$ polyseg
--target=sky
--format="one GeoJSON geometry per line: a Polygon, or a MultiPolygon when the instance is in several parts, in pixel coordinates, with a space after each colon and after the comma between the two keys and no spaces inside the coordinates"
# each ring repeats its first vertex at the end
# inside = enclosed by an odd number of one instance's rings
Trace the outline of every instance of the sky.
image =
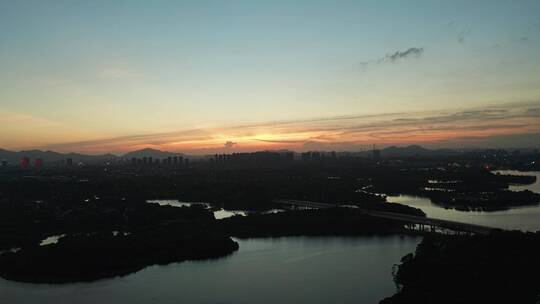
{"type": "Polygon", "coordinates": [[[311,150],[364,150],[373,146],[420,144],[429,147],[540,147],[540,1],[435,1],[119,1],[52,1],[0,0],[0,148],[16,150],[39,148],[64,152],[119,153],[148,147],[165,150],[200,154],[274,149],[311,150]]]}

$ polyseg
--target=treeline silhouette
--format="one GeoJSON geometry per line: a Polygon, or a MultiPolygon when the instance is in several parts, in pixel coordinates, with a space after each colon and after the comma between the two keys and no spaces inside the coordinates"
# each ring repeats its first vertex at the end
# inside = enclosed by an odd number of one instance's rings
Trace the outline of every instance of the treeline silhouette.
{"type": "MultiPolygon", "coordinates": [[[[0,251],[5,250],[0,256],[0,277],[18,281],[48,283],[87,281],[131,273],[153,264],[163,264],[188,260],[214,258],[229,254],[238,249],[238,244],[231,237],[255,237],[301,235],[368,235],[398,233],[408,233],[401,222],[377,218],[363,214],[359,209],[339,208],[289,211],[273,214],[255,214],[248,216],[238,216],[216,221],[211,210],[199,205],[188,207],[173,207],[147,203],[141,200],[115,199],[94,199],[82,202],[70,202],[66,200],[36,203],[0,203],[0,251]],[[40,241],[49,236],[63,234],[56,244],[40,245],[40,241]],[[10,251],[13,247],[19,250],[10,251]]],[[[397,204],[369,203],[362,207],[419,215],[423,214],[420,210],[397,204]]]]}
{"type": "Polygon", "coordinates": [[[58,244],[54,244],[43,246],[26,247],[16,253],[10,252],[0,255],[0,276],[7,279],[25,282],[42,283],[60,283],[86,281],[124,275],[140,270],[147,266],[155,264],[165,264],[187,260],[196,260],[222,257],[235,251],[239,248],[237,243],[227,236],[214,232],[201,231],[186,233],[178,229],[153,229],[149,231],[140,230],[129,235],[106,233],[94,233],[86,235],[71,235],[61,238],[58,244]]]}
{"type": "Polygon", "coordinates": [[[266,169],[257,168],[232,170],[206,167],[187,170],[158,172],[112,170],[104,171],[101,167],[86,168],[80,171],[53,170],[40,172],[32,177],[17,173],[13,176],[0,174],[0,200],[32,201],[37,200],[49,201],[53,200],[82,201],[93,198],[122,197],[129,199],[179,199],[185,201],[205,201],[227,209],[264,210],[273,208],[272,199],[283,198],[332,203],[385,202],[384,197],[376,193],[393,194],[406,194],[427,197],[437,204],[463,210],[497,210],[524,205],[540,204],[540,195],[527,191],[507,191],[510,184],[530,184],[535,182],[536,177],[494,174],[482,166],[468,167],[449,164],[399,161],[395,163],[373,164],[339,162],[326,166],[321,165],[266,169]]]}
{"type": "Polygon", "coordinates": [[[230,235],[243,238],[256,237],[308,236],[317,235],[379,235],[397,233],[405,234],[407,231],[403,229],[403,223],[398,221],[382,219],[363,214],[361,211],[355,209],[339,208],[332,208],[330,209],[321,209],[301,210],[277,213],[273,214],[261,214],[251,215],[247,217],[236,216],[219,221],[220,230],[224,231],[230,235]]]}
{"type": "Polygon", "coordinates": [[[540,272],[540,233],[532,233],[496,231],[488,236],[457,237],[439,236],[426,236],[418,246],[415,253],[403,257],[394,278],[400,289],[395,295],[380,302],[382,304],[401,304],[410,303],[425,304],[438,303],[442,304],[475,303],[538,303],[540,292],[538,276],[540,272]]]}

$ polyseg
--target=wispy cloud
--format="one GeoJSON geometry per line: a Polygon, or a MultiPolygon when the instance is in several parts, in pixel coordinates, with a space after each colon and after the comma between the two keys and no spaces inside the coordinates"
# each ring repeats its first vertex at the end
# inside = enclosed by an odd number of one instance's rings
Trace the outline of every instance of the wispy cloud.
{"type": "Polygon", "coordinates": [[[457,42],[461,44],[464,44],[466,41],[466,39],[472,31],[471,28],[465,28],[467,29],[462,29],[457,35],[457,42]]]}
{"type": "Polygon", "coordinates": [[[358,65],[363,68],[366,68],[370,66],[375,65],[389,63],[395,63],[401,60],[408,58],[417,58],[422,56],[424,52],[424,47],[411,47],[402,51],[398,50],[387,54],[385,56],[378,59],[374,59],[366,61],[359,62],[358,65]]]}
{"type": "Polygon", "coordinates": [[[226,149],[230,149],[234,148],[237,144],[236,142],[230,141],[226,141],[224,144],[224,148],[226,149]]]}
{"type": "Polygon", "coordinates": [[[410,57],[420,57],[424,52],[424,48],[412,47],[404,51],[396,51],[393,53],[388,54],[377,62],[381,63],[385,62],[389,62],[393,63],[401,59],[407,58],[410,57]]]}

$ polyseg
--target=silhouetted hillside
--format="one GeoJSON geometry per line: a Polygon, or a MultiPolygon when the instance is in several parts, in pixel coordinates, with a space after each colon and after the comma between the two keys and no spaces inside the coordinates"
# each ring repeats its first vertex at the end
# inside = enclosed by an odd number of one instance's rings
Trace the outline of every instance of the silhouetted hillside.
{"type": "Polygon", "coordinates": [[[381,150],[381,157],[402,157],[425,156],[439,156],[456,155],[461,153],[455,150],[449,149],[434,149],[436,150],[427,149],[418,145],[412,145],[403,147],[392,146],[388,147],[381,150]]]}
{"type": "Polygon", "coordinates": [[[184,156],[184,154],[180,153],[171,152],[158,150],[156,149],[146,148],[144,149],[138,150],[126,153],[126,154],[122,156],[125,158],[129,158],[136,157],[134,158],[150,157],[159,159],[162,158],[166,158],[172,156],[184,156]]]}
{"type": "Polygon", "coordinates": [[[0,159],[5,160],[12,164],[16,164],[19,163],[22,157],[28,157],[32,160],[34,159],[41,158],[45,162],[56,162],[70,158],[74,163],[79,162],[101,162],[113,160],[117,158],[117,156],[112,154],[95,155],[91,155],[75,153],[62,153],[51,151],[42,151],[36,149],[32,150],[12,151],[0,149],[0,159]]]}

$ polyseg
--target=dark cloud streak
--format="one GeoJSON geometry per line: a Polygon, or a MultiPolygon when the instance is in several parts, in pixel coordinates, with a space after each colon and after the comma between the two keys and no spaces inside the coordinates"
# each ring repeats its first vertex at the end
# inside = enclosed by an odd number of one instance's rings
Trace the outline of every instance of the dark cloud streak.
{"type": "Polygon", "coordinates": [[[384,57],[379,60],[379,63],[389,62],[392,63],[399,61],[398,60],[410,57],[420,57],[424,52],[424,48],[412,47],[404,51],[395,51],[394,53],[388,54],[384,57]]]}

